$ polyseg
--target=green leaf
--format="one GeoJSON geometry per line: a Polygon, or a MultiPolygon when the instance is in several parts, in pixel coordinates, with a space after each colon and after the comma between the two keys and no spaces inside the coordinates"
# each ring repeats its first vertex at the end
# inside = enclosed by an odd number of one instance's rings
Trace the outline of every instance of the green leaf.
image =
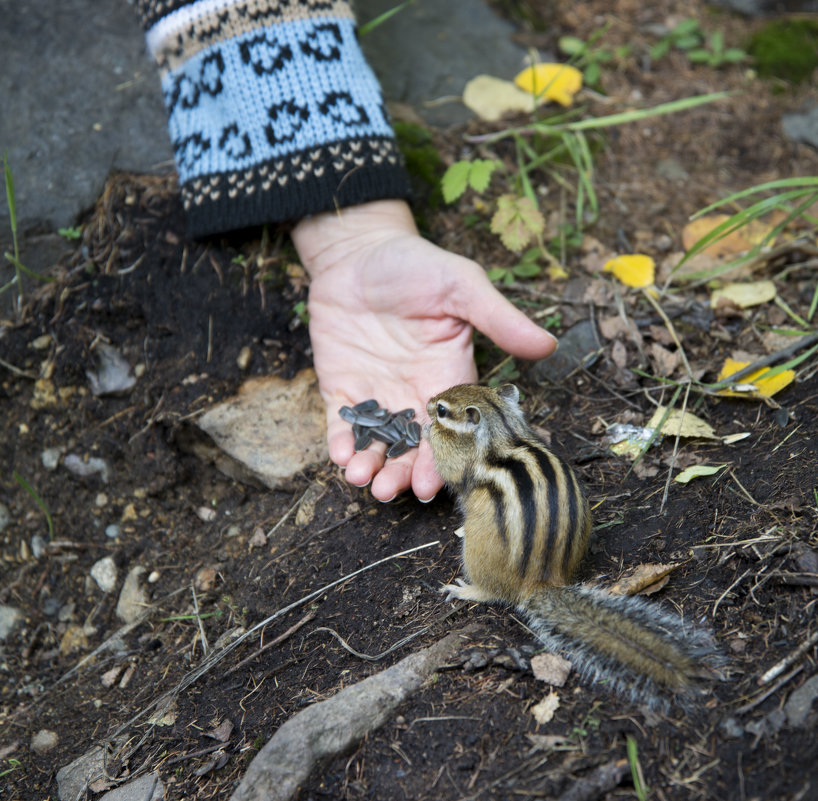
{"type": "Polygon", "coordinates": [[[658,42],[651,48],[649,53],[651,60],[658,60],[667,55],[671,47],[671,42],[670,38],[664,38],[658,42]]]}
{"type": "Polygon", "coordinates": [[[677,36],[683,36],[699,32],[700,30],[699,24],[697,20],[693,18],[687,18],[687,19],[680,21],[673,29],[672,33],[677,36]]]}
{"type": "Polygon", "coordinates": [[[724,47],[724,37],[722,31],[716,31],[711,35],[710,40],[710,46],[714,52],[719,54],[723,51],[724,47]]]}
{"type": "Polygon", "coordinates": [[[696,49],[688,52],[687,56],[690,61],[696,63],[706,63],[711,62],[711,53],[705,49],[696,49]]]}
{"type": "Polygon", "coordinates": [[[573,36],[564,36],[559,38],[558,45],[560,50],[567,55],[572,56],[583,55],[588,49],[586,43],[580,38],[573,36]]]}
{"type": "Polygon", "coordinates": [[[444,174],[441,180],[441,188],[445,202],[452,203],[462,196],[468,186],[469,175],[471,170],[471,163],[468,161],[458,161],[451,165],[444,174]]]}
{"type": "Polygon", "coordinates": [[[16,206],[13,180],[12,173],[7,160],[7,153],[4,154],[5,190],[9,209],[10,223],[13,235],[16,239],[17,225],[16,206]]]}
{"type": "Polygon", "coordinates": [[[512,272],[518,277],[525,278],[533,277],[541,273],[541,268],[538,264],[531,262],[522,262],[512,268],[512,272]]]}
{"type": "Polygon", "coordinates": [[[676,39],[675,43],[677,48],[683,50],[688,50],[697,47],[701,44],[701,37],[697,35],[692,35],[690,36],[684,36],[676,39]]]}
{"type": "Polygon", "coordinates": [[[530,198],[511,195],[502,195],[497,202],[497,210],[491,220],[491,231],[499,235],[505,247],[512,251],[517,252],[521,250],[536,236],[543,232],[545,225],[544,217],[530,198]]]}
{"type": "Polygon", "coordinates": [[[471,188],[480,193],[484,192],[488,187],[493,172],[501,163],[495,160],[483,159],[476,159],[471,164],[471,168],[468,175],[468,183],[471,188]]]}
{"type": "Polygon", "coordinates": [[[594,61],[585,69],[584,76],[585,80],[588,85],[596,85],[601,76],[601,69],[598,63],[594,61]]]}
{"type": "Polygon", "coordinates": [[[522,262],[533,262],[540,258],[542,254],[540,247],[531,248],[524,253],[521,259],[522,262]]]}
{"type": "Polygon", "coordinates": [[[735,63],[743,61],[746,57],[746,52],[738,48],[727,48],[724,52],[722,57],[725,62],[735,63]]]}
{"type": "Polygon", "coordinates": [[[373,30],[381,25],[408,5],[415,1],[413,0],[407,0],[396,6],[389,9],[368,22],[360,26],[358,30],[358,36],[361,37],[365,36],[373,30]]]}
{"type": "Polygon", "coordinates": [[[497,268],[492,268],[487,271],[487,276],[492,282],[496,282],[504,278],[508,272],[508,269],[503,267],[495,267],[497,268]]]}

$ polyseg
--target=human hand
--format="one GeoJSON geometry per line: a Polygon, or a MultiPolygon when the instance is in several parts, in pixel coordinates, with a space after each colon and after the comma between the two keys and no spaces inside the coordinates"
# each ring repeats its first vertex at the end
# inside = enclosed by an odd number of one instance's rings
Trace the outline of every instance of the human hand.
{"type": "Polygon", "coordinates": [[[473,359],[472,325],[513,356],[529,359],[543,358],[555,350],[556,340],[519,311],[494,288],[479,264],[433,245],[418,234],[410,210],[403,201],[385,199],[302,220],[293,230],[293,240],[311,280],[309,294],[310,333],[319,387],[327,406],[329,454],[334,463],[346,468],[347,481],[359,487],[372,482],[372,496],[387,502],[410,486],[420,500],[429,500],[441,489],[428,441],[396,458],[385,460],[385,446],[379,442],[356,454],[350,425],[339,418],[338,408],[372,398],[393,412],[410,406],[418,412],[419,423],[428,422],[425,407],[428,398],[455,384],[475,382],[477,375],[473,359]]]}

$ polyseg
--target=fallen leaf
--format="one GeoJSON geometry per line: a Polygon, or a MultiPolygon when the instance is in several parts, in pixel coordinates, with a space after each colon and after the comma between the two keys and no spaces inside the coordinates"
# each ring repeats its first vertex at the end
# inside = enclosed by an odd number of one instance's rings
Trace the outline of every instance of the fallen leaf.
{"type": "MultiPolygon", "coordinates": [[[[719,439],[711,425],[690,412],[676,409],[671,409],[664,423],[661,428],[660,433],[667,436],[677,436],[694,438],[719,439]]],[[[654,429],[658,427],[668,407],[658,406],[647,427],[654,429]]]]}
{"type": "Polygon", "coordinates": [[[559,697],[556,692],[552,690],[549,694],[544,697],[539,703],[531,707],[531,711],[536,721],[540,724],[548,723],[553,717],[560,704],[559,697]]]}
{"type": "Polygon", "coordinates": [[[714,290],[711,295],[710,306],[715,309],[725,300],[730,302],[739,308],[747,308],[768,302],[776,298],[777,292],[774,282],[768,280],[752,282],[732,283],[725,284],[722,288],[714,290]]]}
{"type": "Polygon", "coordinates": [[[726,466],[726,464],[717,465],[713,466],[700,464],[691,466],[687,468],[674,477],[674,481],[685,484],[695,478],[713,475],[718,472],[726,466]]]}
{"type": "Polygon", "coordinates": [[[538,63],[526,68],[515,77],[514,82],[519,88],[530,95],[540,99],[552,100],[566,107],[573,105],[574,96],[582,87],[582,73],[574,67],[565,64],[553,63],[538,63]]]}
{"type": "Polygon", "coordinates": [[[751,436],[751,432],[740,432],[729,435],[722,438],[722,442],[727,445],[729,445],[747,438],[747,437],[751,436]]]}
{"type": "Polygon", "coordinates": [[[568,278],[569,274],[561,264],[553,264],[546,268],[546,273],[551,280],[563,280],[568,278]]]}
{"type": "Polygon", "coordinates": [[[497,201],[497,210],[491,220],[491,231],[499,235],[505,247],[512,251],[521,251],[536,235],[541,234],[544,229],[545,221],[543,216],[536,206],[529,198],[507,194],[499,197],[497,201]]]}
{"type": "MultiPolygon", "coordinates": [[[[678,564],[645,563],[637,566],[626,576],[622,578],[608,590],[613,595],[634,595],[649,589],[662,579],[666,580],[670,573],[677,569],[678,564]]],[[[654,593],[659,587],[650,590],[654,593]]]]}
{"type": "MultiPolygon", "coordinates": [[[[701,252],[716,258],[732,257],[746,252],[762,242],[765,238],[775,227],[773,223],[756,220],[750,222],[704,248],[701,252]]],[[[687,251],[695,245],[698,241],[724,222],[729,219],[729,215],[721,214],[715,214],[699,218],[686,225],[682,232],[682,244],[687,251]]]]}
{"type": "Polygon", "coordinates": [[[634,288],[641,288],[651,286],[655,279],[655,262],[651,257],[643,254],[627,254],[618,256],[605,263],[604,268],[605,272],[612,272],[622,283],[634,288]]]}
{"type": "Polygon", "coordinates": [[[655,341],[649,345],[649,352],[655,367],[657,374],[664,377],[668,377],[672,375],[680,364],[681,358],[679,351],[671,351],[655,341]]]}
{"type": "Polygon", "coordinates": [[[550,684],[556,686],[563,686],[572,668],[571,662],[556,654],[548,653],[543,653],[535,655],[531,659],[531,665],[532,671],[536,679],[550,684]]]}
{"type": "Polygon", "coordinates": [[[550,735],[528,734],[526,736],[533,747],[537,750],[549,751],[563,748],[564,747],[574,745],[574,742],[569,738],[562,735],[550,735]]]}
{"type": "MultiPolygon", "coordinates": [[[[770,378],[760,378],[768,369],[762,368],[743,378],[740,386],[747,387],[746,391],[735,388],[719,390],[718,394],[723,396],[760,399],[771,397],[789,385],[795,379],[795,371],[791,369],[785,370],[770,378]]],[[[728,357],[722,367],[717,380],[723,381],[749,365],[750,361],[738,361],[728,357]]]]}
{"type": "Polygon", "coordinates": [[[505,114],[513,112],[532,112],[537,104],[531,94],[522,90],[512,82],[487,75],[479,75],[468,82],[463,90],[462,100],[465,105],[482,119],[486,121],[497,121],[505,114]]]}

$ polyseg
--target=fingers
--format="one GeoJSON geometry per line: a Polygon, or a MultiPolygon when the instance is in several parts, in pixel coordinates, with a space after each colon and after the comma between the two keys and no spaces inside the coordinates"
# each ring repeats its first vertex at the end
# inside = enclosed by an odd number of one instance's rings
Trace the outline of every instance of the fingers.
{"type": "Polygon", "coordinates": [[[422,440],[419,446],[412,474],[412,489],[418,499],[422,502],[430,502],[444,485],[436,471],[431,448],[426,440],[422,440]]]}
{"type": "Polygon", "coordinates": [[[526,359],[541,359],[551,354],[557,347],[557,339],[532,321],[521,311],[515,307],[494,287],[478,265],[474,274],[467,276],[462,287],[463,292],[453,300],[459,307],[458,314],[487,336],[502,349],[515,356],[526,359]]]}

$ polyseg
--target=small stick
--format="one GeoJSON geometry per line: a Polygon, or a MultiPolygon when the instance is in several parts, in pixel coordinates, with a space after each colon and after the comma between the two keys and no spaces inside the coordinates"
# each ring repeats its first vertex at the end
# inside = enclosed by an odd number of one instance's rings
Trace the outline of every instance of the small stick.
{"type": "Polygon", "coordinates": [[[818,642],[818,630],[817,630],[809,637],[796,649],[790,654],[777,663],[765,672],[756,682],[760,685],[764,685],[776,677],[788,667],[804,655],[810,648],[818,642]]]}
{"type": "Polygon", "coordinates": [[[207,657],[210,650],[209,645],[200,614],[197,595],[192,581],[190,587],[193,597],[194,613],[197,621],[202,644],[203,656],[207,657]]]}
{"type": "Polygon", "coordinates": [[[743,714],[757,707],[765,700],[776,692],[796,675],[802,671],[804,666],[800,665],[786,675],[774,685],[767,690],[757,695],[750,701],[736,710],[736,714],[743,714]]]}
{"type": "Polygon", "coordinates": [[[300,620],[283,633],[258,649],[240,662],[229,669],[224,674],[225,677],[237,671],[268,649],[281,643],[287,639],[299,629],[307,623],[313,620],[317,613],[315,610],[309,612],[300,620]]]}

